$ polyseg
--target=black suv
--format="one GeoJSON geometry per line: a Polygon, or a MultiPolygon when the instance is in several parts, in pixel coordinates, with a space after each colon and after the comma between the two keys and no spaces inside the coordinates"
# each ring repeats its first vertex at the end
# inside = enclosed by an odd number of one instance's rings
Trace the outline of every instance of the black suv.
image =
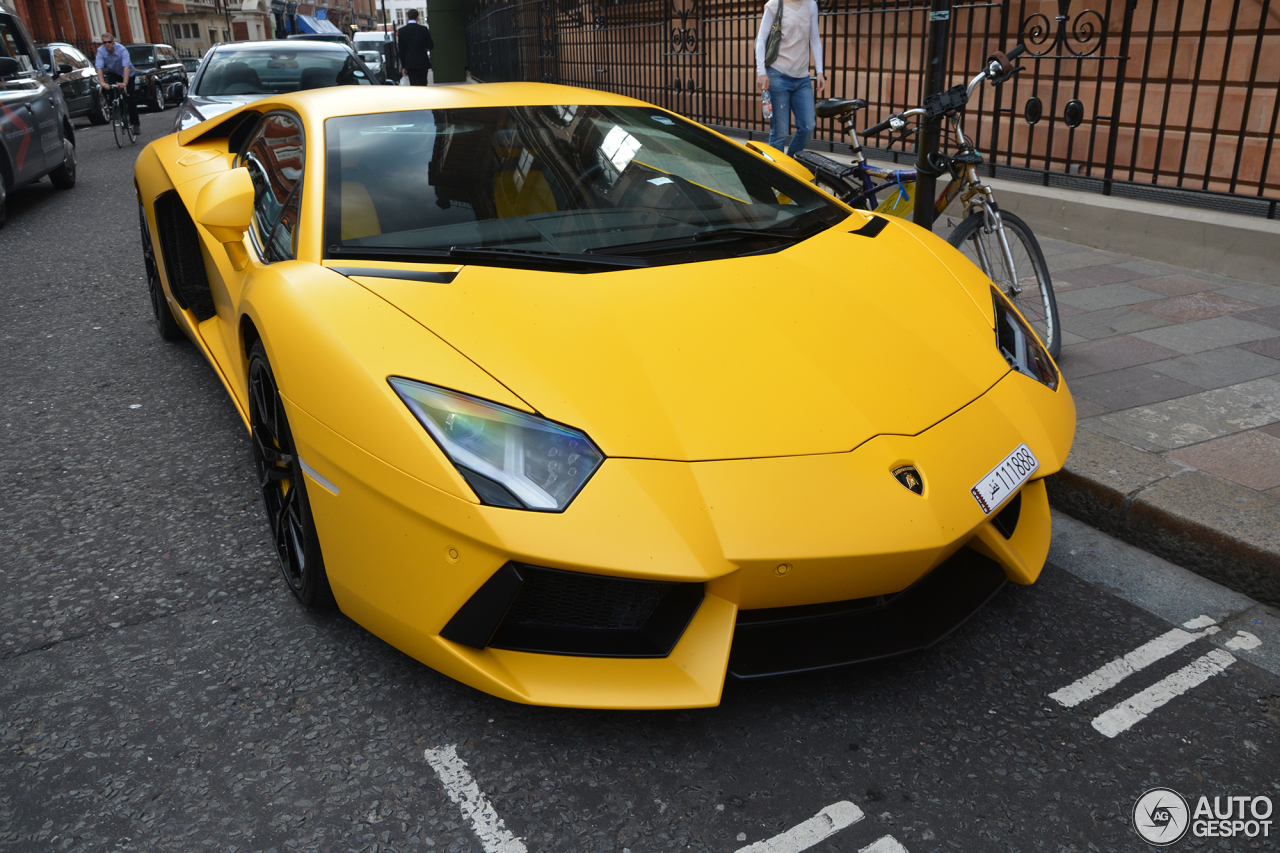
{"type": "Polygon", "coordinates": [[[188,86],[188,72],[173,48],[165,44],[131,44],[126,46],[137,78],[134,97],[136,103],[155,112],[163,111],[169,103],[180,103],[185,99],[188,86]]]}
{"type": "Polygon", "coordinates": [[[0,0],[0,225],[5,219],[7,193],[15,187],[49,175],[55,186],[68,189],[74,185],[76,176],[74,133],[69,112],[60,88],[44,70],[27,29],[15,12],[0,0]]]}
{"type": "Polygon", "coordinates": [[[74,45],[54,42],[36,49],[45,72],[55,80],[61,89],[72,118],[86,116],[93,125],[106,124],[110,119],[106,101],[103,97],[99,86],[93,61],[87,58],[74,45]]]}

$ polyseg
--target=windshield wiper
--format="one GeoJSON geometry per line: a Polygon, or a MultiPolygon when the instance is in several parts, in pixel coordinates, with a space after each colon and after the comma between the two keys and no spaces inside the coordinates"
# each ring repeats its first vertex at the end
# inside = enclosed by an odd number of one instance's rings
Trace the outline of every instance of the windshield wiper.
{"type": "Polygon", "coordinates": [[[642,268],[650,265],[642,259],[607,255],[547,252],[531,250],[476,246],[453,246],[445,252],[450,259],[464,261],[489,262],[504,266],[513,266],[566,271],[584,271],[619,268],[642,268]]]}
{"type": "Polygon", "coordinates": [[[801,241],[829,227],[828,223],[819,221],[804,227],[797,227],[793,224],[756,229],[735,226],[709,229],[678,237],[627,244],[623,246],[607,246],[587,249],[587,253],[618,254],[647,254],[668,249],[684,249],[699,243],[713,243],[748,240],[767,240],[793,244],[801,241]]]}

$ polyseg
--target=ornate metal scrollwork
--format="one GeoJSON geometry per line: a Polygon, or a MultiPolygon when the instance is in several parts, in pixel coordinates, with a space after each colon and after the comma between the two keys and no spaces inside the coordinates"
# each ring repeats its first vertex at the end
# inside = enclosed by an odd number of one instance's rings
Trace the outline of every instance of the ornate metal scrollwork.
{"type": "Polygon", "coordinates": [[[1085,58],[1095,53],[1101,48],[1106,28],[1106,20],[1102,14],[1092,9],[1081,11],[1073,20],[1070,12],[1071,0],[1058,0],[1059,13],[1052,22],[1044,13],[1036,13],[1027,17],[1022,24],[1021,38],[1028,48],[1028,56],[1037,58],[1055,54],[1062,49],[1075,58],[1085,58]],[[1041,50],[1037,51],[1042,45],[1047,45],[1041,50]]]}
{"type": "Polygon", "coordinates": [[[670,39],[672,51],[676,53],[696,53],[699,48],[699,33],[698,29],[699,19],[697,5],[697,0],[682,3],[683,8],[676,8],[678,0],[671,0],[670,18],[679,18],[678,27],[673,20],[670,39]]]}

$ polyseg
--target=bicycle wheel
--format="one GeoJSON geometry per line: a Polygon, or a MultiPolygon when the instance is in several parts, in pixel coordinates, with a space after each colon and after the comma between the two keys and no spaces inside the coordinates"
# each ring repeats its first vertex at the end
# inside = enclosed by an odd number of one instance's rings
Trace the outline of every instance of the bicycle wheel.
{"type": "Polygon", "coordinates": [[[118,108],[113,107],[112,112],[112,124],[115,141],[118,147],[122,147],[123,143],[123,121],[120,116],[118,108]]]}
{"type": "Polygon", "coordinates": [[[135,129],[135,127],[129,120],[127,112],[124,119],[125,120],[127,133],[130,142],[135,143],[138,135],[135,129]]]}
{"type": "Polygon", "coordinates": [[[1007,260],[996,232],[986,228],[984,213],[976,211],[954,229],[948,240],[989,276],[1011,300],[1040,337],[1055,361],[1060,354],[1062,335],[1057,306],[1049,272],[1041,249],[1029,227],[1018,217],[1002,210],[1000,214],[1014,265],[1019,292],[1013,290],[1014,276],[1010,274],[1007,260]]]}

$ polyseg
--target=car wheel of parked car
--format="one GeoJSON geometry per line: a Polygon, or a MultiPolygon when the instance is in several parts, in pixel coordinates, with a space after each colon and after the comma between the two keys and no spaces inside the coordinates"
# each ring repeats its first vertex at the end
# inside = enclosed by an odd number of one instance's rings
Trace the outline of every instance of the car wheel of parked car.
{"type": "Polygon", "coordinates": [[[318,537],[306,492],[301,462],[297,455],[281,398],[262,344],[258,342],[252,347],[249,362],[249,415],[254,456],[264,503],[282,572],[293,593],[304,605],[317,608],[330,607],[335,603],[325,570],[318,537]]]}
{"type": "Polygon", "coordinates": [[[165,110],[166,106],[166,102],[162,87],[157,83],[153,89],[151,104],[151,110],[155,112],[161,112],[165,110]]]}
{"type": "Polygon", "coordinates": [[[139,198],[138,203],[140,222],[141,239],[149,294],[158,331],[162,339],[168,341],[182,340],[185,336],[175,318],[165,296],[159,275],[158,266],[144,206],[139,198]]]}
{"type": "Polygon", "coordinates": [[[97,90],[93,93],[91,106],[87,116],[92,125],[102,125],[110,122],[110,113],[107,103],[103,97],[100,90],[97,90]]]}
{"type": "Polygon", "coordinates": [[[75,186],[76,180],[76,155],[74,143],[64,137],[63,141],[64,157],[63,163],[50,173],[50,178],[55,187],[62,189],[69,189],[75,186]]]}

